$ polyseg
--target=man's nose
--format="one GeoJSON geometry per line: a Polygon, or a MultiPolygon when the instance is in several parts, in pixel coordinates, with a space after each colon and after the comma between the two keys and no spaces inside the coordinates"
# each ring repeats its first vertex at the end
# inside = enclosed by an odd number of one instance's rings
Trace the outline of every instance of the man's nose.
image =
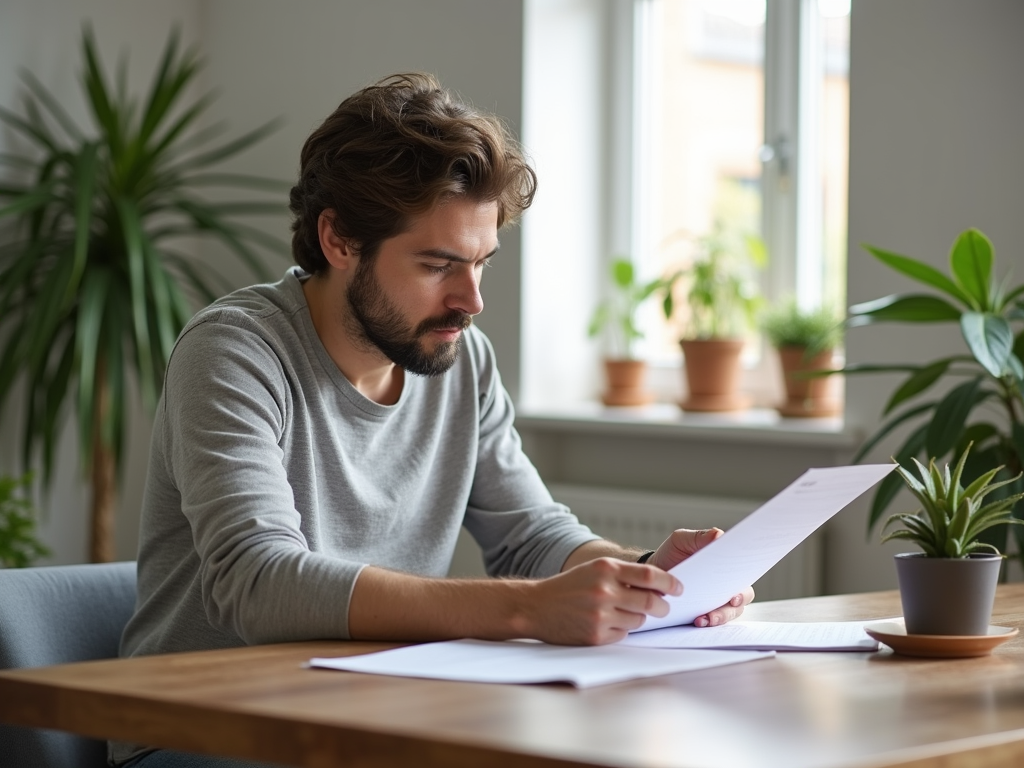
{"type": "Polygon", "coordinates": [[[461,272],[446,303],[448,309],[458,311],[471,316],[479,314],[483,308],[483,302],[480,290],[480,271],[472,268],[461,272]]]}

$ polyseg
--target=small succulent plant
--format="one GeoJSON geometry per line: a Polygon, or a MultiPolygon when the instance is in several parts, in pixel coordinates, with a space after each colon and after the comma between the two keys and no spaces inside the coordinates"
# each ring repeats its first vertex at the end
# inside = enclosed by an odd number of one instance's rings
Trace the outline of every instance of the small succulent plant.
{"type": "Polygon", "coordinates": [[[987,471],[964,488],[959,482],[972,444],[968,444],[951,472],[948,463],[941,472],[932,458],[927,468],[914,458],[919,477],[900,465],[896,470],[919,501],[922,508],[913,513],[893,514],[886,522],[883,532],[896,522],[903,526],[884,535],[882,541],[908,540],[919,546],[927,557],[944,558],[963,558],[975,552],[987,551],[1000,554],[996,546],[979,540],[980,533],[1000,525],[1024,523],[1012,514],[1013,506],[1024,494],[1018,493],[983,504],[984,498],[997,489],[1014,483],[1020,476],[999,482],[992,482],[1003,466],[987,471]]]}

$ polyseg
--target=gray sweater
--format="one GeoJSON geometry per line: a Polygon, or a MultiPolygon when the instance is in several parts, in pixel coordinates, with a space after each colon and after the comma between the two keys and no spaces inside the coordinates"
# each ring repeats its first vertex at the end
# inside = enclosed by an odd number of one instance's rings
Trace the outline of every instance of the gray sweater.
{"type": "MultiPolygon", "coordinates": [[[[436,578],[447,574],[460,527],[464,525],[483,549],[486,571],[493,576],[545,577],[557,573],[572,550],[597,537],[552,498],[521,449],[510,398],[502,387],[489,341],[474,327],[465,332],[462,354],[450,372],[434,379],[407,375],[399,402],[383,407],[360,394],[337,368],[316,334],[301,286],[302,272],[293,267],[280,282],[237,291],[198,313],[183,331],[173,350],[155,420],[141,522],[136,611],[122,635],[122,657],[318,638],[348,638],[348,603],[359,572],[367,563],[436,578]]],[[[145,750],[142,746],[111,741],[110,757],[119,763],[145,750]]]]}
{"type": "Polygon", "coordinates": [[[543,577],[556,574],[573,549],[596,537],[552,498],[521,449],[509,397],[501,385],[490,343],[475,327],[465,332],[463,353],[448,374],[432,378],[407,375],[399,402],[389,407],[361,395],[336,367],[315,332],[301,286],[302,272],[293,267],[280,282],[237,291],[200,312],[183,331],[173,351],[155,421],[141,524],[137,610],[124,632],[121,653],[127,656],[318,638],[348,638],[348,602],[359,572],[367,563],[431,577],[445,577],[460,528],[463,524],[480,545],[491,576],[543,577]]]}

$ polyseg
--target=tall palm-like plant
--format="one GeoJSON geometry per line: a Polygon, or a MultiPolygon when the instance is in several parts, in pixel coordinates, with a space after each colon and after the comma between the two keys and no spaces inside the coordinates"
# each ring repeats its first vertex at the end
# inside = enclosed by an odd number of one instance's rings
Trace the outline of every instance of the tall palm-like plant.
{"type": "Polygon", "coordinates": [[[187,99],[201,63],[193,50],[181,51],[177,32],[171,34],[145,99],[140,102],[128,95],[126,63],[123,59],[113,88],[102,67],[90,28],[83,30],[83,84],[96,131],[82,130],[40,82],[27,73],[24,116],[0,107],[0,119],[31,151],[0,154],[11,181],[0,183],[0,218],[9,220],[0,249],[0,406],[4,408],[19,379],[24,379],[22,458],[26,465],[41,454],[44,483],[50,481],[56,442],[70,402],[77,415],[81,460],[92,486],[91,559],[104,562],[113,558],[113,510],[128,413],[128,388],[137,382],[145,406],[155,407],[171,346],[198,302],[207,303],[224,291],[223,279],[179,251],[183,236],[213,235],[263,279],[269,277],[255,245],[284,253],[285,244],[236,219],[237,215],[283,214],[282,182],[209,170],[259,141],[275,127],[270,122],[230,141],[216,142],[220,127],[196,129],[213,96],[187,99]],[[263,192],[239,202],[210,202],[197,190],[217,186],[263,192]]]}

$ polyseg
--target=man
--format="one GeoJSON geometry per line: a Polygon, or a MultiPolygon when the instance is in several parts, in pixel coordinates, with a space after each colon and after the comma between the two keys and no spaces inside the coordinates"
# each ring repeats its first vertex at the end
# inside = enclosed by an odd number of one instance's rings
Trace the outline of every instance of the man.
{"type": "MultiPolygon", "coordinates": [[[[310,136],[303,148],[299,181],[291,193],[294,267],[281,282],[238,291],[197,314],[180,336],[170,361],[155,424],[140,536],[138,605],[121,641],[123,656],[325,637],[392,640],[535,638],[564,645],[614,642],[668,608],[663,594],[681,594],[682,585],[666,571],[721,532],[676,530],[656,552],[644,554],[600,539],[551,497],[520,447],[510,401],[500,382],[492,348],[471,321],[482,309],[481,273],[499,249],[497,230],[515,220],[532,201],[536,178],[501,123],[458,102],[429,75],[393,76],[350,97],[310,136]],[[463,524],[480,544],[489,576],[508,578],[453,580],[444,578],[463,524]]],[[[753,594],[749,590],[696,623],[717,624],[737,616],[753,594]]],[[[186,765],[165,753],[149,753],[134,765],[186,765]]],[[[138,755],[142,748],[114,744],[115,759],[138,755]]]]}

